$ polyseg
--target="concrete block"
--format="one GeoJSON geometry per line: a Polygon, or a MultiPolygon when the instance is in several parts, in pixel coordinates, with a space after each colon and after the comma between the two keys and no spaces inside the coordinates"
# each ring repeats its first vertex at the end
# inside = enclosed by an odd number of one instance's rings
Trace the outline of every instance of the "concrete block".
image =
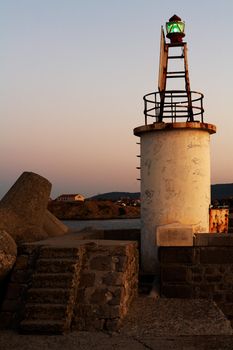
{"type": "Polygon", "coordinates": [[[195,234],[194,243],[195,246],[201,246],[199,247],[208,246],[227,246],[225,247],[233,246],[233,236],[232,234],[220,233],[209,233],[203,234],[205,233],[201,233],[199,234],[195,234]]]}
{"type": "Polygon", "coordinates": [[[0,280],[3,280],[10,271],[12,268],[15,262],[17,253],[17,247],[14,240],[13,239],[5,230],[0,230],[0,280]]]}
{"type": "Polygon", "coordinates": [[[196,254],[195,249],[192,248],[194,247],[172,247],[166,248],[168,247],[161,247],[159,250],[159,255],[160,263],[165,264],[195,264],[197,263],[196,258],[196,254]]]}
{"type": "Polygon", "coordinates": [[[155,244],[158,246],[166,246],[170,247],[175,246],[193,246],[193,227],[190,225],[184,225],[177,223],[173,223],[171,224],[161,225],[156,227],[156,237],[155,244]]]}
{"type": "Polygon", "coordinates": [[[68,233],[69,232],[69,228],[58,219],[51,213],[47,210],[46,209],[43,226],[44,231],[48,234],[49,237],[58,236],[60,236],[68,233]]]}
{"type": "Polygon", "coordinates": [[[176,265],[174,266],[161,266],[161,279],[163,282],[164,283],[168,283],[187,282],[190,278],[190,271],[187,267],[183,266],[176,265]]]}
{"type": "Polygon", "coordinates": [[[161,294],[163,297],[170,298],[191,298],[192,296],[192,286],[186,284],[182,285],[183,284],[171,285],[163,284],[161,288],[161,294]]]}
{"type": "Polygon", "coordinates": [[[200,263],[203,264],[233,264],[233,249],[230,245],[229,247],[206,247],[200,248],[200,263]]]}
{"type": "Polygon", "coordinates": [[[21,242],[34,241],[48,237],[43,231],[43,226],[51,188],[51,184],[48,180],[37,174],[30,172],[24,172],[17,180],[15,183],[0,201],[0,229],[6,230],[15,239],[16,243],[21,242]]]}

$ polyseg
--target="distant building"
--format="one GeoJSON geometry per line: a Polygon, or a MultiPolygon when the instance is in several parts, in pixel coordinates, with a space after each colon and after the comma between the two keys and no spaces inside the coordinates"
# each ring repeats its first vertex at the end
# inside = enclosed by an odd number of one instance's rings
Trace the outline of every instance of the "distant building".
{"type": "Polygon", "coordinates": [[[119,201],[118,199],[116,203],[121,206],[125,207],[126,206],[140,206],[140,199],[133,199],[129,197],[122,197],[119,201]]]}
{"type": "Polygon", "coordinates": [[[75,201],[84,202],[85,198],[83,195],[79,194],[63,194],[61,195],[54,200],[58,201],[69,202],[75,201]]]}

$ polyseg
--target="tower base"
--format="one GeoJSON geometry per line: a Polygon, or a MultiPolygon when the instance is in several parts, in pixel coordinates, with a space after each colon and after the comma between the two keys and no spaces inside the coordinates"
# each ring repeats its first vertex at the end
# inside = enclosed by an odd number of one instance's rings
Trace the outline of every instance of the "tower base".
{"type": "MultiPolygon", "coordinates": [[[[182,227],[187,226],[192,227],[194,233],[204,233],[209,232],[209,206],[211,201],[210,196],[210,134],[216,133],[216,127],[211,124],[197,122],[185,123],[156,123],[139,127],[133,130],[135,135],[140,136],[141,150],[141,247],[142,269],[146,272],[156,272],[158,268],[157,243],[155,237],[156,228],[165,225],[177,223],[182,227]]],[[[160,241],[165,231],[160,229],[160,241]]]]}

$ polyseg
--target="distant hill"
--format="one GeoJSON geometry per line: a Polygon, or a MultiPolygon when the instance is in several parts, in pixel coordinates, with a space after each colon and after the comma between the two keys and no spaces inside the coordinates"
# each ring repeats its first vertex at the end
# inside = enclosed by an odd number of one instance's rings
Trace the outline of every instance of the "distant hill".
{"type": "Polygon", "coordinates": [[[134,193],[128,192],[109,192],[107,193],[99,194],[89,198],[87,199],[102,200],[107,200],[116,201],[122,199],[120,198],[125,198],[127,197],[131,199],[139,199],[140,197],[140,193],[138,192],[134,193]]]}
{"type": "Polygon", "coordinates": [[[233,183],[228,183],[226,184],[219,184],[211,185],[211,198],[212,200],[219,199],[217,200],[226,199],[232,197],[233,197],[233,183]]]}
{"type": "MultiPolygon", "coordinates": [[[[228,198],[233,197],[233,183],[229,183],[225,184],[217,184],[211,185],[211,196],[212,200],[219,199],[219,200],[228,198]]],[[[107,193],[99,194],[89,198],[89,199],[102,200],[106,200],[115,201],[128,197],[132,199],[136,199],[140,198],[140,192],[132,192],[134,193],[128,192],[109,192],[107,193]]]]}

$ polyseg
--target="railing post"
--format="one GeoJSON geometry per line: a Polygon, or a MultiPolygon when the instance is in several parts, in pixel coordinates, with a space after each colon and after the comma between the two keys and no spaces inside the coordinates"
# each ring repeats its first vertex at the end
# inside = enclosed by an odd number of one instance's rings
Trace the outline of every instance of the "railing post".
{"type": "Polygon", "coordinates": [[[201,120],[203,124],[203,96],[201,96],[201,120]]]}
{"type": "Polygon", "coordinates": [[[171,95],[171,108],[172,122],[173,122],[174,111],[173,108],[173,96],[172,91],[170,97],[171,95]]]}
{"type": "Polygon", "coordinates": [[[145,125],[147,125],[147,102],[144,96],[144,109],[145,121],[145,125]]]}

